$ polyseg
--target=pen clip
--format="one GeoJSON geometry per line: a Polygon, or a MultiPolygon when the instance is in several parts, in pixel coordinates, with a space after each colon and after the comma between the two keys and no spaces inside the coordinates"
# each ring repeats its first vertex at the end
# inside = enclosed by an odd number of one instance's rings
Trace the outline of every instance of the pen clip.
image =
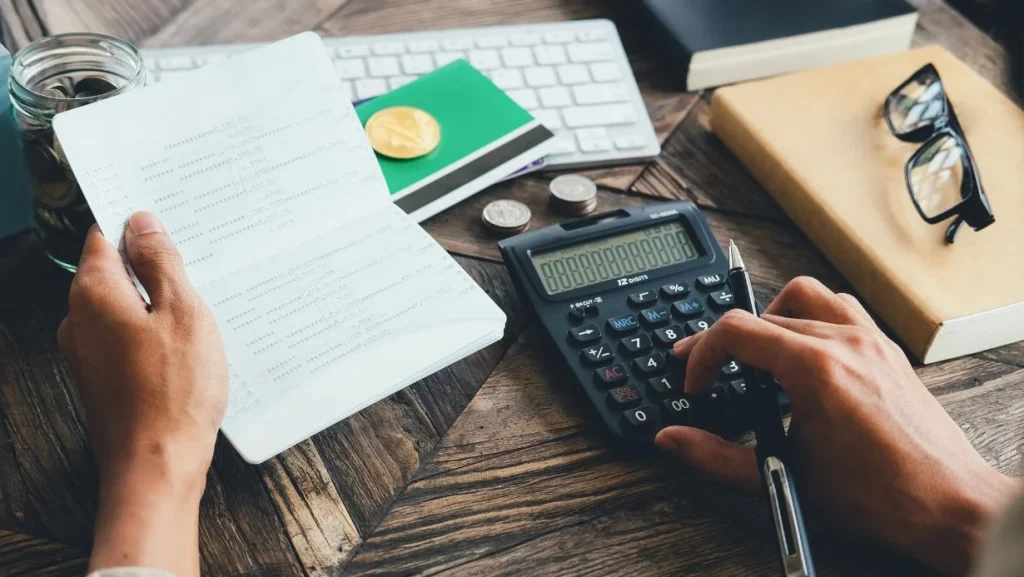
{"type": "Polygon", "coordinates": [[[796,511],[785,465],[779,458],[773,456],[764,459],[764,475],[779,543],[781,556],[786,577],[808,577],[808,568],[804,553],[804,545],[797,523],[796,511]]]}

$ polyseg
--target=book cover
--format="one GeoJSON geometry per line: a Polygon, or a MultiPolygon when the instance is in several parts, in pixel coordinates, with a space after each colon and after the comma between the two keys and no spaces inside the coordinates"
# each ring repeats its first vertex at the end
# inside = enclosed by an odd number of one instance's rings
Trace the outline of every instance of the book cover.
{"type": "Polygon", "coordinates": [[[1024,238],[1024,114],[1015,103],[941,47],[930,47],[722,89],[713,94],[711,128],[918,358],[927,363],[964,355],[1024,339],[1024,267],[1017,255],[1024,238]],[[904,182],[904,165],[920,145],[902,142],[891,135],[881,113],[886,96],[920,67],[929,62],[935,65],[966,134],[997,221],[982,231],[963,230],[951,246],[943,240],[947,222],[929,226],[917,213],[904,182]]]}

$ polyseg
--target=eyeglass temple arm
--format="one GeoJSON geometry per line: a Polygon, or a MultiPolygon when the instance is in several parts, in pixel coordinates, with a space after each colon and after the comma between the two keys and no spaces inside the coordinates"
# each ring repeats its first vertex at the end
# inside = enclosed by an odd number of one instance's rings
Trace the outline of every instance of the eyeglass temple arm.
{"type": "Polygon", "coordinates": [[[953,244],[958,233],[965,221],[965,217],[959,214],[952,223],[947,228],[945,234],[945,239],[947,244],[953,244]]]}

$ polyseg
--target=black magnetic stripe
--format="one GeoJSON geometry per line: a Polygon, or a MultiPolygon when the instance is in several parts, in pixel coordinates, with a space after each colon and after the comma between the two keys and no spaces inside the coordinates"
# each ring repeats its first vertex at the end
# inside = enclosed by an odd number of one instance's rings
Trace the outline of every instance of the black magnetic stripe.
{"type": "Polygon", "coordinates": [[[399,199],[394,203],[407,213],[411,213],[441,198],[447,194],[468,183],[483,176],[495,168],[541,144],[554,136],[545,126],[538,124],[537,126],[509,142],[494,149],[454,171],[399,199]]]}

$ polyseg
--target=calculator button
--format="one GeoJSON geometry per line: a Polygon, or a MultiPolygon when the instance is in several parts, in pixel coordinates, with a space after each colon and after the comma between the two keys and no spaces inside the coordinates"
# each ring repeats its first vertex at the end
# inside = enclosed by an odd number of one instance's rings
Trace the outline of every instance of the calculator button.
{"type": "Polygon", "coordinates": [[[671,318],[671,314],[669,308],[666,306],[659,306],[641,311],[642,320],[647,324],[653,326],[658,326],[667,323],[671,318]]]}
{"type": "Polygon", "coordinates": [[[630,304],[639,306],[656,301],[658,297],[656,291],[650,290],[649,290],[633,294],[629,296],[629,300],[630,304]]]}
{"type": "Polygon", "coordinates": [[[572,341],[579,346],[599,340],[602,335],[600,330],[596,324],[589,324],[578,327],[570,328],[569,331],[569,336],[572,341]]]}
{"type": "Polygon", "coordinates": [[[601,364],[609,362],[615,357],[610,346],[601,342],[600,344],[592,345],[587,348],[583,349],[582,354],[583,358],[592,363],[601,364]]]}
{"type": "Polygon", "coordinates": [[[708,401],[705,409],[712,414],[720,412],[724,409],[728,396],[728,390],[725,385],[718,383],[713,386],[711,391],[708,395],[708,401]]]}
{"type": "Polygon", "coordinates": [[[596,378],[603,384],[608,385],[618,384],[625,381],[628,377],[625,366],[621,363],[616,363],[616,364],[597,369],[595,373],[596,378]]]}
{"type": "Polygon", "coordinates": [[[638,328],[639,324],[636,317],[631,314],[609,319],[607,323],[612,332],[625,333],[631,332],[638,328]]]}
{"type": "Polygon", "coordinates": [[[690,289],[687,283],[683,281],[676,282],[661,286],[661,293],[665,298],[672,299],[683,297],[689,293],[690,289]]]}
{"type": "Polygon", "coordinates": [[[734,296],[731,290],[726,289],[713,292],[708,296],[708,303],[721,309],[726,309],[731,308],[735,305],[734,296]]]}
{"type": "Polygon", "coordinates": [[[641,395],[639,390],[634,384],[630,384],[612,389],[608,392],[608,397],[613,405],[619,407],[627,407],[637,404],[641,399],[641,395]]]}
{"type": "Polygon", "coordinates": [[[679,397],[662,401],[662,406],[670,421],[681,424],[687,424],[693,421],[693,412],[692,414],[693,405],[692,401],[686,395],[679,397]]]}
{"type": "Polygon", "coordinates": [[[653,424],[655,419],[654,408],[650,406],[644,405],[636,408],[627,410],[623,412],[623,417],[630,426],[634,428],[644,428],[653,424]]]}
{"type": "Polygon", "coordinates": [[[598,309],[596,305],[576,306],[575,305],[569,308],[569,318],[575,322],[581,322],[588,317],[596,317],[598,314],[598,309]]]}
{"type": "Polygon", "coordinates": [[[658,329],[654,331],[655,339],[659,344],[666,346],[670,346],[684,337],[683,330],[679,325],[674,325],[669,327],[658,329]]]}
{"type": "Polygon", "coordinates": [[[740,397],[746,394],[747,389],[745,381],[742,379],[737,379],[729,382],[728,387],[730,396],[734,397],[740,397]]]}
{"type": "Polygon", "coordinates": [[[640,374],[652,376],[664,372],[666,361],[664,355],[655,352],[654,354],[636,359],[634,361],[634,367],[640,374]]]}
{"type": "Polygon", "coordinates": [[[727,379],[741,373],[742,367],[737,361],[733,360],[723,366],[721,370],[722,375],[727,379]]]}
{"type": "Polygon", "coordinates": [[[672,305],[677,315],[684,317],[692,317],[704,313],[705,307],[699,298],[695,297],[676,302],[672,305]]]}
{"type": "Polygon", "coordinates": [[[706,289],[710,289],[718,287],[725,283],[725,275],[720,273],[698,276],[695,283],[701,288],[706,289]]]}
{"type": "Polygon", "coordinates": [[[658,377],[648,380],[648,384],[654,392],[660,395],[665,395],[682,389],[682,385],[673,386],[673,384],[670,377],[666,375],[658,377]]]}
{"type": "Polygon", "coordinates": [[[700,319],[689,321],[685,324],[685,329],[687,334],[691,335],[699,333],[709,329],[714,322],[713,318],[705,317],[700,319]]]}
{"type": "Polygon", "coordinates": [[[641,333],[628,337],[624,338],[619,341],[621,346],[632,356],[646,354],[653,346],[650,337],[645,333],[641,333]]]}

